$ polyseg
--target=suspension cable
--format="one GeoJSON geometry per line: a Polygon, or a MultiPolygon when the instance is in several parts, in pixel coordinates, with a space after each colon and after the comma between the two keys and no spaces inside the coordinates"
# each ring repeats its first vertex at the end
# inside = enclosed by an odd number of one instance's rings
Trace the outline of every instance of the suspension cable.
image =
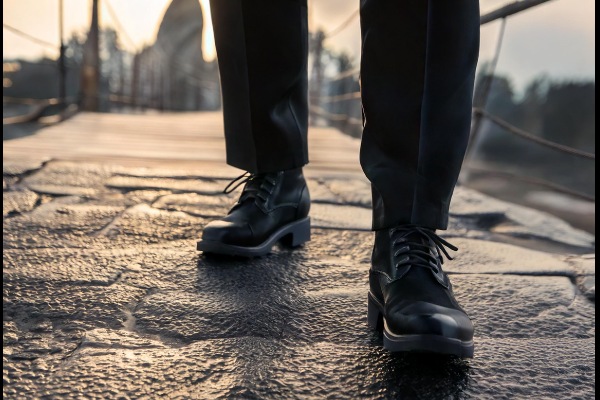
{"type": "Polygon", "coordinates": [[[33,36],[25,32],[3,22],[3,28],[9,31],[32,42],[34,42],[58,52],[57,48],[59,45],[51,43],[33,36]]]}

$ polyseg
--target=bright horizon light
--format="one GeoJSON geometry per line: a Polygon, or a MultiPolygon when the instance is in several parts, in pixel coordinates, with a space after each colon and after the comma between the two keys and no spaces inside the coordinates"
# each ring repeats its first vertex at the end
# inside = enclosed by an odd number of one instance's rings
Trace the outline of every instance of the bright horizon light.
{"type": "MultiPolygon", "coordinates": [[[[557,79],[595,79],[595,0],[554,0],[508,19],[506,34],[497,73],[510,75],[513,79],[517,90],[522,90],[525,84],[541,74],[557,79]]],[[[24,39],[5,29],[3,37],[3,55],[5,59],[21,58],[30,60],[44,57],[56,58],[58,51],[58,0],[4,0],[3,4],[4,22],[33,36],[57,45],[51,50],[24,39]]],[[[134,51],[154,42],[159,24],[171,0],[100,0],[100,24],[117,28],[107,10],[108,4],[113,8],[133,44],[120,35],[121,42],[127,51],[134,51]]],[[[359,0],[310,0],[311,29],[321,28],[327,32],[335,28],[357,9],[359,0]]],[[[64,0],[65,39],[74,32],[85,33],[89,26],[91,0],[64,0]]],[[[360,35],[359,22],[357,17],[348,27],[326,43],[336,51],[346,51],[357,64],[360,56],[360,35]]],[[[203,42],[203,57],[207,62],[216,58],[209,0],[198,0],[203,9],[204,17],[203,42]]],[[[480,61],[484,62],[492,58],[497,38],[498,22],[483,27],[480,61]]],[[[481,0],[483,14],[513,0],[481,0]]]]}
{"type": "MultiPolygon", "coordinates": [[[[55,49],[38,45],[5,29],[3,37],[3,58],[19,58],[33,60],[42,57],[57,58],[59,43],[59,0],[41,2],[37,0],[4,0],[3,5],[3,22],[45,42],[56,43],[55,49]]],[[[135,52],[155,41],[159,25],[170,3],[170,0],[144,0],[143,5],[144,13],[139,12],[141,1],[100,0],[100,25],[104,27],[113,27],[120,35],[120,43],[126,51],[135,52]],[[112,8],[125,32],[119,32],[118,24],[114,22],[108,10],[108,4],[112,8]]],[[[73,33],[85,33],[89,27],[91,8],[91,1],[73,0],[64,0],[64,40],[68,39],[73,33]]],[[[203,57],[207,62],[216,59],[209,0],[199,0],[204,15],[203,34],[203,57]]]]}

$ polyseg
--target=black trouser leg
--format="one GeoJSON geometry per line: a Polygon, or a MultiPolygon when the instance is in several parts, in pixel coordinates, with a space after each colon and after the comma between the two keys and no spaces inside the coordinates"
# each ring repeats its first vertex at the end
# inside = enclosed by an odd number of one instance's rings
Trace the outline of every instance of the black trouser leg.
{"type": "Polygon", "coordinates": [[[221,80],[227,154],[227,161],[230,165],[255,173],[273,172],[301,167],[308,162],[307,136],[308,114],[308,78],[307,74],[308,36],[306,0],[210,0],[221,80]]]}
{"type": "Polygon", "coordinates": [[[365,125],[361,149],[361,164],[365,173],[372,183],[373,197],[373,229],[378,230],[404,224],[412,224],[438,229],[447,229],[449,204],[457,180],[468,141],[471,117],[473,83],[479,48],[479,5],[477,0],[361,0],[361,18],[363,46],[361,80],[365,125]]]}

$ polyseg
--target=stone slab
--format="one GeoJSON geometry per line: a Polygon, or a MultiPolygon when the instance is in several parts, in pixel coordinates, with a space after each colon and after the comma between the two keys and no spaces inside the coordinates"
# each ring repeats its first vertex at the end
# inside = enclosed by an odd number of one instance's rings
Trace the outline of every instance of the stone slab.
{"type": "Polygon", "coordinates": [[[595,248],[595,237],[588,233],[574,228],[564,221],[549,214],[529,208],[506,202],[490,197],[459,185],[455,191],[450,211],[452,216],[472,219],[480,225],[481,229],[485,229],[495,233],[517,237],[542,239],[584,248],[595,248]]]}
{"type": "Polygon", "coordinates": [[[33,370],[28,362],[12,363],[4,366],[4,394],[11,398],[17,394],[28,398],[49,397],[126,398],[156,397],[178,399],[252,398],[300,399],[345,398],[384,399],[409,398],[444,399],[490,398],[499,399],[528,398],[550,398],[573,399],[593,398],[595,393],[594,342],[590,339],[569,339],[556,346],[554,341],[546,339],[510,340],[484,340],[480,342],[479,356],[470,362],[424,355],[392,355],[381,350],[375,337],[372,344],[340,344],[327,342],[308,345],[297,345],[250,336],[197,342],[183,347],[171,347],[144,339],[131,339],[126,332],[108,333],[95,331],[74,354],[48,373],[38,363],[33,370]]]}
{"type": "MultiPolygon", "coordinates": [[[[139,304],[134,313],[139,331],[185,341],[205,340],[209,338],[224,338],[248,335],[263,337],[275,337],[293,342],[311,343],[325,341],[344,343],[366,339],[366,317],[367,271],[363,271],[363,278],[339,288],[317,287],[296,277],[289,283],[281,280],[281,275],[258,282],[247,272],[234,269],[227,271],[226,275],[213,271],[210,275],[202,274],[197,283],[198,289],[194,292],[169,291],[154,293],[139,304]]],[[[474,320],[478,337],[515,338],[543,338],[594,337],[594,306],[584,301],[574,302],[576,294],[569,279],[561,277],[523,277],[517,276],[457,275],[452,278],[458,299],[474,320]]],[[[266,273],[261,267],[258,271],[251,265],[254,271],[266,273]]]]}
{"type": "Polygon", "coordinates": [[[93,239],[93,235],[100,231],[115,218],[124,211],[123,207],[96,205],[85,204],[80,197],[64,197],[41,205],[29,213],[15,216],[4,221],[4,228],[3,243],[4,249],[11,248],[25,249],[30,248],[55,247],[89,247],[93,239]]]}
{"type": "Polygon", "coordinates": [[[209,218],[216,218],[224,216],[236,201],[231,195],[208,195],[193,193],[184,193],[180,194],[171,194],[162,196],[152,203],[153,208],[170,211],[180,211],[195,216],[209,218]]]}
{"type": "Polygon", "coordinates": [[[193,192],[208,195],[214,195],[221,194],[226,186],[228,182],[212,179],[184,179],[162,178],[153,178],[126,176],[114,176],[106,180],[105,185],[108,187],[127,191],[132,190],[140,190],[144,189],[159,190],[167,190],[175,192],[193,192]]]}
{"type": "Polygon", "coordinates": [[[44,165],[45,160],[23,160],[12,159],[8,160],[3,160],[3,175],[14,176],[18,176],[26,174],[39,169],[44,165]]]}
{"type": "Polygon", "coordinates": [[[371,211],[368,209],[354,206],[325,204],[312,204],[311,209],[311,221],[313,226],[317,228],[326,228],[347,229],[362,230],[367,231],[371,229],[371,211]]]}
{"type": "Polygon", "coordinates": [[[228,259],[199,255],[194,248],[204,225],[227,210],[238,195],[222,196],[218,194],[235,174],[224,170],[204,174],[193,169],[131,168],[54,161],[44,164],[38,162],[4,169],[4,195],[10,210],[4,221],[3,320],[3,393],[6,398],[315,398],[554,398],[577,399],[595,396],[595,239],[546,214],[501,202],[458,187],[447,237],[460,248],[455,260],[445,264],[459,300],[472,317],[476,328],[476,358],[470,361],[427,355],[392,355],[381,349],[381,337],[366,328],[366,292],[373,237],[367,182],[353,176],[308,174],[314,201],[312,215],[314,228],[312,241],[297,250],[277,246],[270,256],[260,259],[228,259]],[[588,255],[536,251],[513,243],[581,248],[588,255]]]}
{"type": "Polygon", "coordinates": [[[22,190],[16,191],[3,192],[3,218],[10,214],[15,214],[31,211],[36,205],[39,198],[37,194],[31,191],[27,190],[22,190]]]}

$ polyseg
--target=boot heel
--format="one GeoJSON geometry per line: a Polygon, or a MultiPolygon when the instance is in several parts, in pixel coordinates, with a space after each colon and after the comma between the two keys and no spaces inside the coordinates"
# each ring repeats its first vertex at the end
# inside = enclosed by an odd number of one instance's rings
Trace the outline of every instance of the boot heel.
{"type": "Polygon", "coordinates": [[[295,225],[293,226],[288,234],[282,238],[282,243],[287,246],[292,247],[298,247],[306,242],[310,241],[311,234],[310,227],[310,218],[306,218],[300,221],[295,225]]]}
{"type": "Polygon", "coordinates": [[[368,308],[367,313],[368,327],[373,330],[383,331],[383,316],[376,302],[371,297],[369,294],[368,299],[368,308]]]}

